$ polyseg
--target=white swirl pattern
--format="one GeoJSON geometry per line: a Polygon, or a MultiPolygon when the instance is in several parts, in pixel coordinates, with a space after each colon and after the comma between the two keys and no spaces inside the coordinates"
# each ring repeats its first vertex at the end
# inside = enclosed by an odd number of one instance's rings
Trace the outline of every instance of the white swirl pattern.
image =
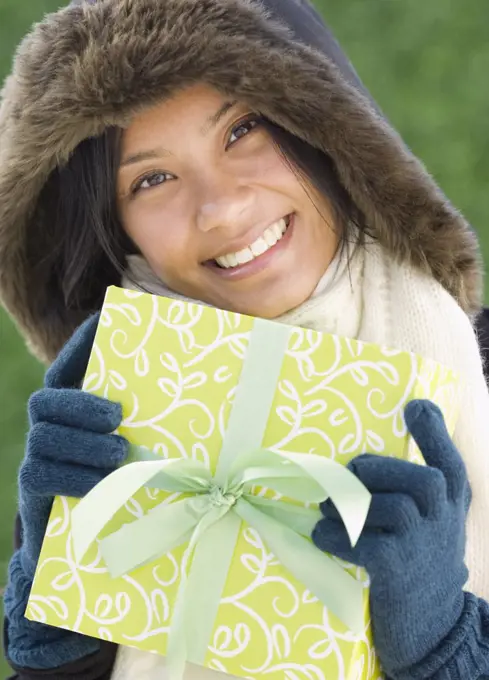
{"type": "MultiPolygon", "coordinates": [[[[109,290],[84,386],[86,390],[123,403],[124,421],[118,431],[132,441],[148,446],[164,457],[193,457],[213,466],[217,459],[252,324],[249,317],[119,289],[109,290]]],[[[405,402],[414,397],[429,397],[442,407],[450,423],[455,416],[454,377],[442,367],[409,354],[301,329],[292,330],[263,445],[275,451],[310,452],[327,456],[346,464],[353,456],[365,451],[401,456],[421,462],[415,446],[407,441],[403,413],[405,402]]],[[[380,680],[381,674],[371,642],[370,624],[366,607],[364,632],[354,635],[281,567],[255,530],[243,526],[205,662],[208,667],[245,678],[283,680],[380,680]]],[[[172,601],[188,556],[182,547],[153,564],[118,579],[110,579],[95,545],[81,566],[74,562],[69,531],[72,499],[56,499],[28,609],[29,618],[163,654],[170,623],[172,601]]],[[[107,532],[177,498],[155,489],[142,489],[113,520],[107,532]]],[[[369,582],[362,569],[344,565],[364,586],[367,603],[369,582]]]]}

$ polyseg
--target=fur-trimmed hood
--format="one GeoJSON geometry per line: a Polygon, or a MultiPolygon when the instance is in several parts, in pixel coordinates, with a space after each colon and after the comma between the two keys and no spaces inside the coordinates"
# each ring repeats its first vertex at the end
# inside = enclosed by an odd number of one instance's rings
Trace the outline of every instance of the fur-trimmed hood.
{"type": "Polygon", "coordinates": [[[38,198],[54,167],[65,162],[81,140],[101,134],[108,125],[126,126],[135,112],[171,94],[177,88],[201,81],[240,101],[333,157],[341,181],[364,215],[372,233],[393,256],[432,273],[471,316],[479,311],[482,294],[481,267],[475,234],[371,102],[340,51],[321,50],[321,25],[302,0],[100,0],[94,4],[78,3],[48,16],[25,38],[16,55],[13,72],[4,85],[0,107],[0,297],[36,355],[49,362],[82,319],[100,305],[105,290],[95,290],[83,309],[67,309],[53,271],[49,281],[39,281],[27,253],[42,259],[43,234],[50,228],[50,213],[38,198]],[[296,25],[287,27],[287,16],[273,18],[263,2],[270,8],[293,7],[296,25]]]}

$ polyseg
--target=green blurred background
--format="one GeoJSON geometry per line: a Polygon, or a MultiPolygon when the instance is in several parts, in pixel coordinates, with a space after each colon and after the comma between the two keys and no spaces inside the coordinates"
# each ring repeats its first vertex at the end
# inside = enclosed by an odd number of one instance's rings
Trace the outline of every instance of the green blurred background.
{"type": "MultiPolygon", "coordinates": [[[[489,3],[476,0],[318,0],[318,5],[364,81],[388,117],[423,161],[453,202],[462,210],[480,234],[485,260],[489,261],[489,233],[486,225],[489,217],[488,187],[489,183],[489,42],[486,35],[489,24],[489,3]]],[[[16,471],[22,456],[26,427],[25,407],[29,394],[41,385],[42,369],[27,353],[22,341],[5,314],[0,310],[0,586],[4,585],[7,564],[11,552],[12,526],[15,511],[16,471]]],[[[34,21],[63,4],[62,0],[0,0],[0,81],[8,73],[16,44],[34,21]]],[[[0,676],[4,677],[5,670],[0,659],[0,676]]]]}

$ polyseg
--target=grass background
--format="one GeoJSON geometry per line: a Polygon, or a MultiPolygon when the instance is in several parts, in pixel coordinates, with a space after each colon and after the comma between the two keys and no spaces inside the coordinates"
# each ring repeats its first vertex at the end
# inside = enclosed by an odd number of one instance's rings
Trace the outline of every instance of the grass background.
{"type": "MultiPolygon", "coordinates": [[[[489,234],[487,224],[489,216],[489,88],[487,78],[489,71],[489,42],[486,35],[489,22],[489,3],[477,0],[336,0],[317,0],[318,5],[364,81],[388,117],[453,201],[466,215],[480,235],[485,260],[489,262],[489,234]]],[[[22,341],[5,313],[0,310],[0,589],[4,582],[12,541],[12,524],[15,512],[15,475],[22,456],[26,429],[25,407],[29,394],[41,385],[42,369],[27,353],[22,341]]],[[[34,21],[63,4],[62,0],[0,0],[0,82],[8,72],[16,44],[34,21]]],[[[0,677],[5,677],[6,667],[0,658],[0,677]]]]}

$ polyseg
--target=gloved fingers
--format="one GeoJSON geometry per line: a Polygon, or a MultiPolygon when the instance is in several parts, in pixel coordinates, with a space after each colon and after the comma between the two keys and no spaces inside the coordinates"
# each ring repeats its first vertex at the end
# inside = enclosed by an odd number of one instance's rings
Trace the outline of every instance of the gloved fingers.
{"type": "MultiPolygon", "coordinates": [[[[30,491],[31,482],[28,478],[27,485],[24,481],[23,466],[19,471],[19,493],[21,501],[20,508],[20,513],[22,525],[22,546],[26,543],[27,539],[32,545],[32,536],[35,536],[35,540],[38,544],[39,552],[41,547],[45,531],[51,511],[53,501],[53,497],[35,492],[30,491]],[[41,526],[41,532],[38,530],[41,526]]],[[[27,469],[25,474],[29,477],[31,470],[27,469]]],[[[35,486],[36,481],[32,482],[35,486]]]]}
{"type": "Polygon", "coordinates": [[[23,488],[25,485],[23,479],[19,484],[19,511],[21,522],[22,542],[21,559],[24,572],[32,579],[35,573],[39,556],[41,551],[53,504],[53,496],[45,496],[32,491],[28,491],[23,488]]]}
{"type": "Polygon", "coordinates": [[[113,432],[120,424],[122,420],[122,408],[120,404],[79,390],[62,388],[58,389],[50,388],[45,388],[34,393],[29,400],[28,411],[31,424],[47,422],[99,433],[106,434],[113,432]]]}
{"type": "MultiPolygon", "coordinates": [[[[400,536],[412,531],[419,525],[421,518],[416,502],[410,496],[400,493],[373,493],[363,532],[373,531],[379,533],[394,533],[400,536]]],[[[337,510],[329,500],[321,505],[324,518],[342,525],[342,520],[337,510]]]]}
{"type": "Polygon", "coordinates": [[[74,333],[65,345],[56,359],[46,373],[44,386],[54,388],[68,388],[79,387],[84,377],[94,340],[100,315],[100,312],[88,318],[74,333]]]}
{"type": "Polygon", "coordinates": [[[94,433],[45,422],[41,422],[33,426],[28,434],[27,453],[27,458],[43,461],[48,460],[58,463],[72,463],[79,466],[102,469],[116,468],[126,459],[129,448],[127,440],[117,435],[94,433]]]}
{"type": "Polygon", "coordinates": [[[445,478],[442,472],[437,469],[394,458],[369,454],[363,454],[350,461],[348,467],[368,489],[372,494],[379,493],[393,493],[404,494],[411,497],[417,505],[422,516],[437,517],[446,500],[447,491],[445,478]]]}
{"type": "Polygon", "coordinates": [[[465,465],[447,430],[443,416],[439,408],[429,400],[413,400],[405,407],[405,420],[409,431],[416,442],[428,466],[440,470],[446,479],[448,499],[455,501],[465,498],[467,485],[467,475],[465,465]]]}
{"type": "Polygon", "coordinates": [[[353,548],[345,528],[336,521],[329,518],[323,518],[316,525],[312,534],[312,539],[317,548],[324,552],[328,553],[355,565],[367,568],[382,556],[383,552],[389,548],[394,539],[391,535],[382,535],[382,541],[379,541],[379,534],[368,531],[361,535],[353,548]]]}
{"type": "MultiPolygon", "coordinates": [[[[33,457],[25,461],[19,470],[19,490],[22,500],[27,502],[29,508],[29,497],[42,497],[51,498],[55,496],[68,496],[76,498],[82,498],[105,477],[110,474],[111,470],[88,467],[65,462],[57,462],[50,460],[40,460],[33,457]]],[[[30,518],[22,517],[24,525],[30,518]]]]}
{"type": "Polygon", "coordinates": [[[364,531],[373,530],[377,532],[386,532],[396,534],[400,536],[415,530],[420,523],[421,519],[419,509],[414,500],[410,496],[400,493],[377,493],[372,496],[370,507],[365,525],[364,531]]]}
{"type": "Polygon", "coordinates": [[[324,552],[328,553],[355,565],[365,567],[364,556],[359,548],[361,537],[354,548],[352,547],[348,536],[343,526],[329,518],[324,518],[317,523],[312,534],[312,539],[317,548],[324,552]]]}

